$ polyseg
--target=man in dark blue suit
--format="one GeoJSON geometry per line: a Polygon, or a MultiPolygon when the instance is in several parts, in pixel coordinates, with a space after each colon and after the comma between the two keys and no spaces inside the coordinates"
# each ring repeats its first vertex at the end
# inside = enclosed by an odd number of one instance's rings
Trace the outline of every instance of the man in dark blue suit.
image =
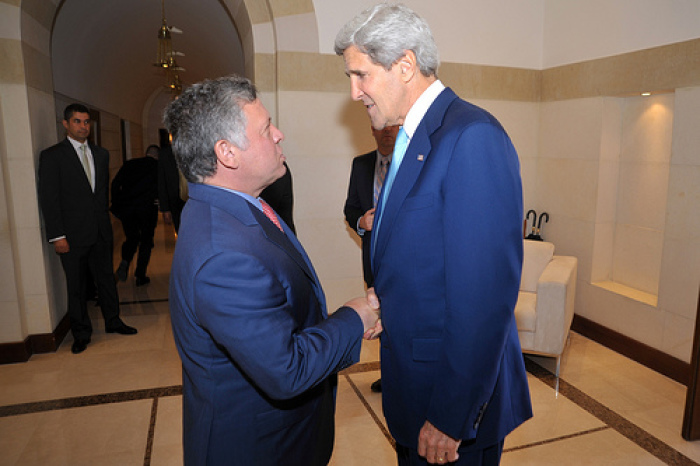
{"type": "Polygon", "coordinates": [[[336,373],[359,360],[362,337],[372,338],[379,329],[376,297],[353,299],[329,317],[320,283],[306,253],[287,224],[259,197],[262,191],[285,173],[281,145],[283,134],[274,125],[249,80],[235,76],[194,84],[166,109],[165,123],[173,138],[173,149],[180,169],[189,182],[189,199],[184,209],[172,266],[170,289],[170,309],[176,344],[183,364],[183,440],[185,465],[325,465],[330,459],[334,437],[336,373]]]}
{"type": "Polygon", "coordinates": [[[528,386],[514,316],[522,263],[522,199],[518,157],[509,137],[493,115],[460,99],[437,79],[438,53],[428,24],[404,5],[383,4],[368,9],[347,23],[336,37],[335,52],[343,57],[353,99],[363,102],[375,128],[402,124],[375,216],[371,254],[375,289],[382,306],[381,352],[383,407],[390,431],[396,440],[399,464],[499,464],[505,436],[532,415],[528,386]]]}

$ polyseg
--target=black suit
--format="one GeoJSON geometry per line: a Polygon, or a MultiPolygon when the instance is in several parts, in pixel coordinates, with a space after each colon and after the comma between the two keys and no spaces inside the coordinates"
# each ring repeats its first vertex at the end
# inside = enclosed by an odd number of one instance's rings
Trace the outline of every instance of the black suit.
{"type": "Polygon", "coordinates": [[[109,153],[101,147],[89,145],[94,162],[95,180],[95,190],[93,191],[75,150],[67,138],[57,144],[41,152],[39,167],[39,196],[48,240],[65,236],[70,248],[69,252],[60,255],[66,277],[68,296],[68,310],[74,339],[88,339],[93,331],[87,311],[85,292],[87,270],[88,266],[97,284],[100,304],[107,329],[120,326],[118,297],[112,269],[112,245],[113,241],[111,221],[108,209],[109,179],[109,153]]]}
{"type": "MultiPolygon", "coordinates": [[[[347,197],[344,209],[345,218],[351,228],[357,233],[358,221],[366,212],[374,207],[374,182],[375,168],[377,157],[377,150],[354,158],[353,161],[347,197]]],[[[362,251],[363,273],[364,280],[368,287],[372,287],[374,279],[371,269],[370,251],[371,241],[371,231],[366,231],[362,236],[362,251]]]]}
{"type": "Polygon", "coordinates": [[[180,177],[179,172],[171,146],[165,146],[160,150],[158,163],[159,167],[158,186],[158,191],[159,207],[161,212],[170,212],[175,230],[179,231],[181,213],[185,203],[181,198],[180,193],[180,177]]]}

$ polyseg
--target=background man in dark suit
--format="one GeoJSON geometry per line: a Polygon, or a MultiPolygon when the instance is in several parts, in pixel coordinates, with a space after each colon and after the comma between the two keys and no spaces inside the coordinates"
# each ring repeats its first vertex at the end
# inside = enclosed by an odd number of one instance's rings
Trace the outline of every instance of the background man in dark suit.
{"type": "Polygon", "coordinates": [[[522,199],[518,155],[499,121],[485,111],[462,100],[437,79],[438,53],[428,24],[402,4],[380,4],[361,13],[345,25],[336,37],[335,52],[343,56],[346,73],[350,78],[352,99],[363,102],[375,128],[401,124],[391,166],[384,183],[373,226],[371,257],[375,289],[382,306],[381,354],[383,410],[396,443],[399,465],[441,464],[478,465],[499,463],[505,436],[532,415],[527,380],[514,315],[522,264],[522,199]]]}
{"type": "Polygon", "coordinates": [[[294,204],[293,189],[293,182],[291,172],[286,162],[283,163],[286,169],[285,174],[271,185],[264,189],[260,197],[266,201],[296,235],[296,230],[293,219],[293,208],[294,204]]]}
{"type": "Polygon", "coordinates": [[[111,211],[121,221],[125,236],[125,240],[121,249],[121,255],[122,259],[116,273],[119,280],[126,281],[130,264],[138,248],[137,262],[134,274],[136,287],[150,283],[150,279],[146,274],[147,269],[154,243],[154,234],[158,218],[158,163],[159,147],[151,144],[147,149],[144,157],[134,158],[125,162],[116,175],[111,186],[112,204],[111,211]]]}
{"type": "MultiPolygon", "coordinates": [[[[378,198],[387,171],[390,163],[399,126],[388,126],[379,130],[372,128],[372,133],[377,145],[377,149],[369,153],[355,157],[353,161],[347,197],[344,208],[344,212],[347,223],[361,238],[362,252],[363,277],[367,287],[372,287],[374,281],[371,269],[370,251],[372,227],[378,198]]],[[[381,392],[381,378],[372,383],[371,390],[375,392],[381,392]]]]}
{"type": "Polygon", "coordinates": [[[370,256],[371,233],[378,196],[380,192],[384,177],[389,166],[399,126],[388,126],[379,130],[372,128],[372,133],[377,143],[377,149],[366,154],[355,157],[352,166],[347,197],[344,208],[345,219],[350,227],[361,237],[362,245],[363,278],[368,288],[373,286],[370,256]]]}
{"type": "Polygon", "coordinates": [[[187,197],[187,193],[183,191],[184,186],[181,177],[171,146],[167,145],[162,147],[159,154],[158,165],[159,174],[158,181],[158,189],[159,209],[163,214],[163,219],[166,224],[173,224],[176,232],[179,230],[181,213],[187,197]]]}
{"type": "Polygon", "coordinates": [[[60,256],[66,279],[68,299],[68,310],[74,342],[71,351],[76,354],[85,350],[91,339],[92,327],[87,309],[85,288],[88,266],[97,285],[100,306],[105,322],[105,328],[107,333],[136,334],[137,330],[125,324],[119,317],[119,304],[112,263],[113,235],[108,207],[109,187],[109,153],[104,149],[86,142],[90,131],[90,120],[88,108],[79,104],[71,104],[65,108],[63,124],[67,132],[67,138],[55,145],[41,152],[39,167],[39,197],[48,239],[60,256]]]}
{"type": "Polygon", "coordinates": [[[359,360],[362,337],[373,338],[380,329],[376,296],[353,299],[329,317],[322,288],[310,261],[293,232],[259,196],[264,189],[283,175],[286,170],[280,144],[284,135],[272,123],[250,80],[233,76],[195,84],[184,91],[166,110],[165,124],[172,135],[178,165],[189,182],[189,199],[184,209],[171,270],[170,309],[176,344],[183,364],[183,438],[185,465],[326,465],[331,456],[334,434],[336,372],[359,360]]]}

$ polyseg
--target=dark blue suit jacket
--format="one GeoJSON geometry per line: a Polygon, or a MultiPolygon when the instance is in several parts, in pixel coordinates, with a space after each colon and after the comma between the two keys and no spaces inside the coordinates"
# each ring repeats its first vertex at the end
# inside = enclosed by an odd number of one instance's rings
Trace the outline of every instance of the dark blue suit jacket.
{"type": "Polygon", "coordinates": [[[391,433],[399,444],[416,449],[419,431],[426,420],[453,438],[463,439],[462,449],[481,448],[495,444],[532,415],[527,381],[514,316],[522,265],[522,199],[518,157],[509,138],[497,120],[485,111],[460,99],[449,89],[445,89],[432,104],[412,138],[385,205],[373,250],[373,267],[376,291],[381,300],[384,331],[381,337],[383,407],[391,433]]]}
{"type": "Polygon", "coordinates": [[[336,372],[359,360],[362,330],[361,319],[350,308],[341,308],[328,318],[323,290],[308,258],[292,232],[284,225],[286,235],[282,234],[262,212],[239,195],[211,186],[191,183],[172,264],[170,291],[170,308],[175,339],[183,364],[184,457],[186,465],[325,465],[330,458],[333,442],[336,372]]]}

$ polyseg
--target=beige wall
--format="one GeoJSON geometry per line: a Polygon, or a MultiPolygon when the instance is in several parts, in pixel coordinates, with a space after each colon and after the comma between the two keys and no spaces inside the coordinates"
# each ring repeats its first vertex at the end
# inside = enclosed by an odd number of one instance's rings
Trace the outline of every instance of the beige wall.
{"type": "MultiPolygon", "coordinates": [[[[674,160],[683,144],[688,144],[684,164],[700,163],[687,138],[700,113],[692,99],[697,86],[646,99],[630,95],[645,90],[666,90],[690,84],[700,86],[700,75],[697,62],[682,60],[690,51],[698,50],[700,41],[694,41],[548,70],[538,71],[448,63],[441,66],[440,77],[461,96],[493,112],[511,135],[521,160],[525,208],[551,214],[542,236],[555,243],[558,253],[579,257],[579,291],[575,312],[680,359],[689,362],[700,271],[700,261],[690,262],[700,254],[697,232],[687,233],[688,226],[682,226],[683,239],[670,240],[669,222],[674,203],[682,202],[686,216],[677,218],[682,223],[700,217],[700,204],[688,201],[673,175],[674,160]],[[623,291],[594,286],[594,255],[601,256],[599,232],[606,214],[616,226],[618,279],[634,288],[623,291]],[[649,226],[643,210],[656,209],[653,244],[645,237],[649,226]],[[646,108],[664,107],[664,117],[638,121],[646,108]],[[656,180],[650,184],[654,192],[638,192],[641,173],[656,180]],[[652,143],[662,146],[660,155],[648,155],[646,147],[652,143]],[[635,262],[655,265],[646,271],[633,270],[635,262]],[[594,86],[586,80],[589,72],[598,73],[594,86]],[[669,76],[663,72],[672,63],[676,74],[669,76]],[[653,295],[658,304],[649,305],[646,295],[653,295]],[[634,224],[635,234],[621,234],[634,224]],[[663,158],[662,162],[645,160],[655,156],[663,158]],[[620,164],[627,167],[620,178],[620,164]]],[[[279,125],[286,137],[283,146],[294,176],[296,201],[295,215],[300,237],[318,270],[332,309],[362,291],[360,249],[354,234],[344,223],[342,213],[352,157],[373,148],[364,107],[350,100],[341,58],[330,55],[282,52],[279,58],[279,125]]],[[[683,183],[700,185],[692,170],[683,170],[683,183]]],[[[613,263],[614,249],[596,260],[596,264],[613,263]]]]}

